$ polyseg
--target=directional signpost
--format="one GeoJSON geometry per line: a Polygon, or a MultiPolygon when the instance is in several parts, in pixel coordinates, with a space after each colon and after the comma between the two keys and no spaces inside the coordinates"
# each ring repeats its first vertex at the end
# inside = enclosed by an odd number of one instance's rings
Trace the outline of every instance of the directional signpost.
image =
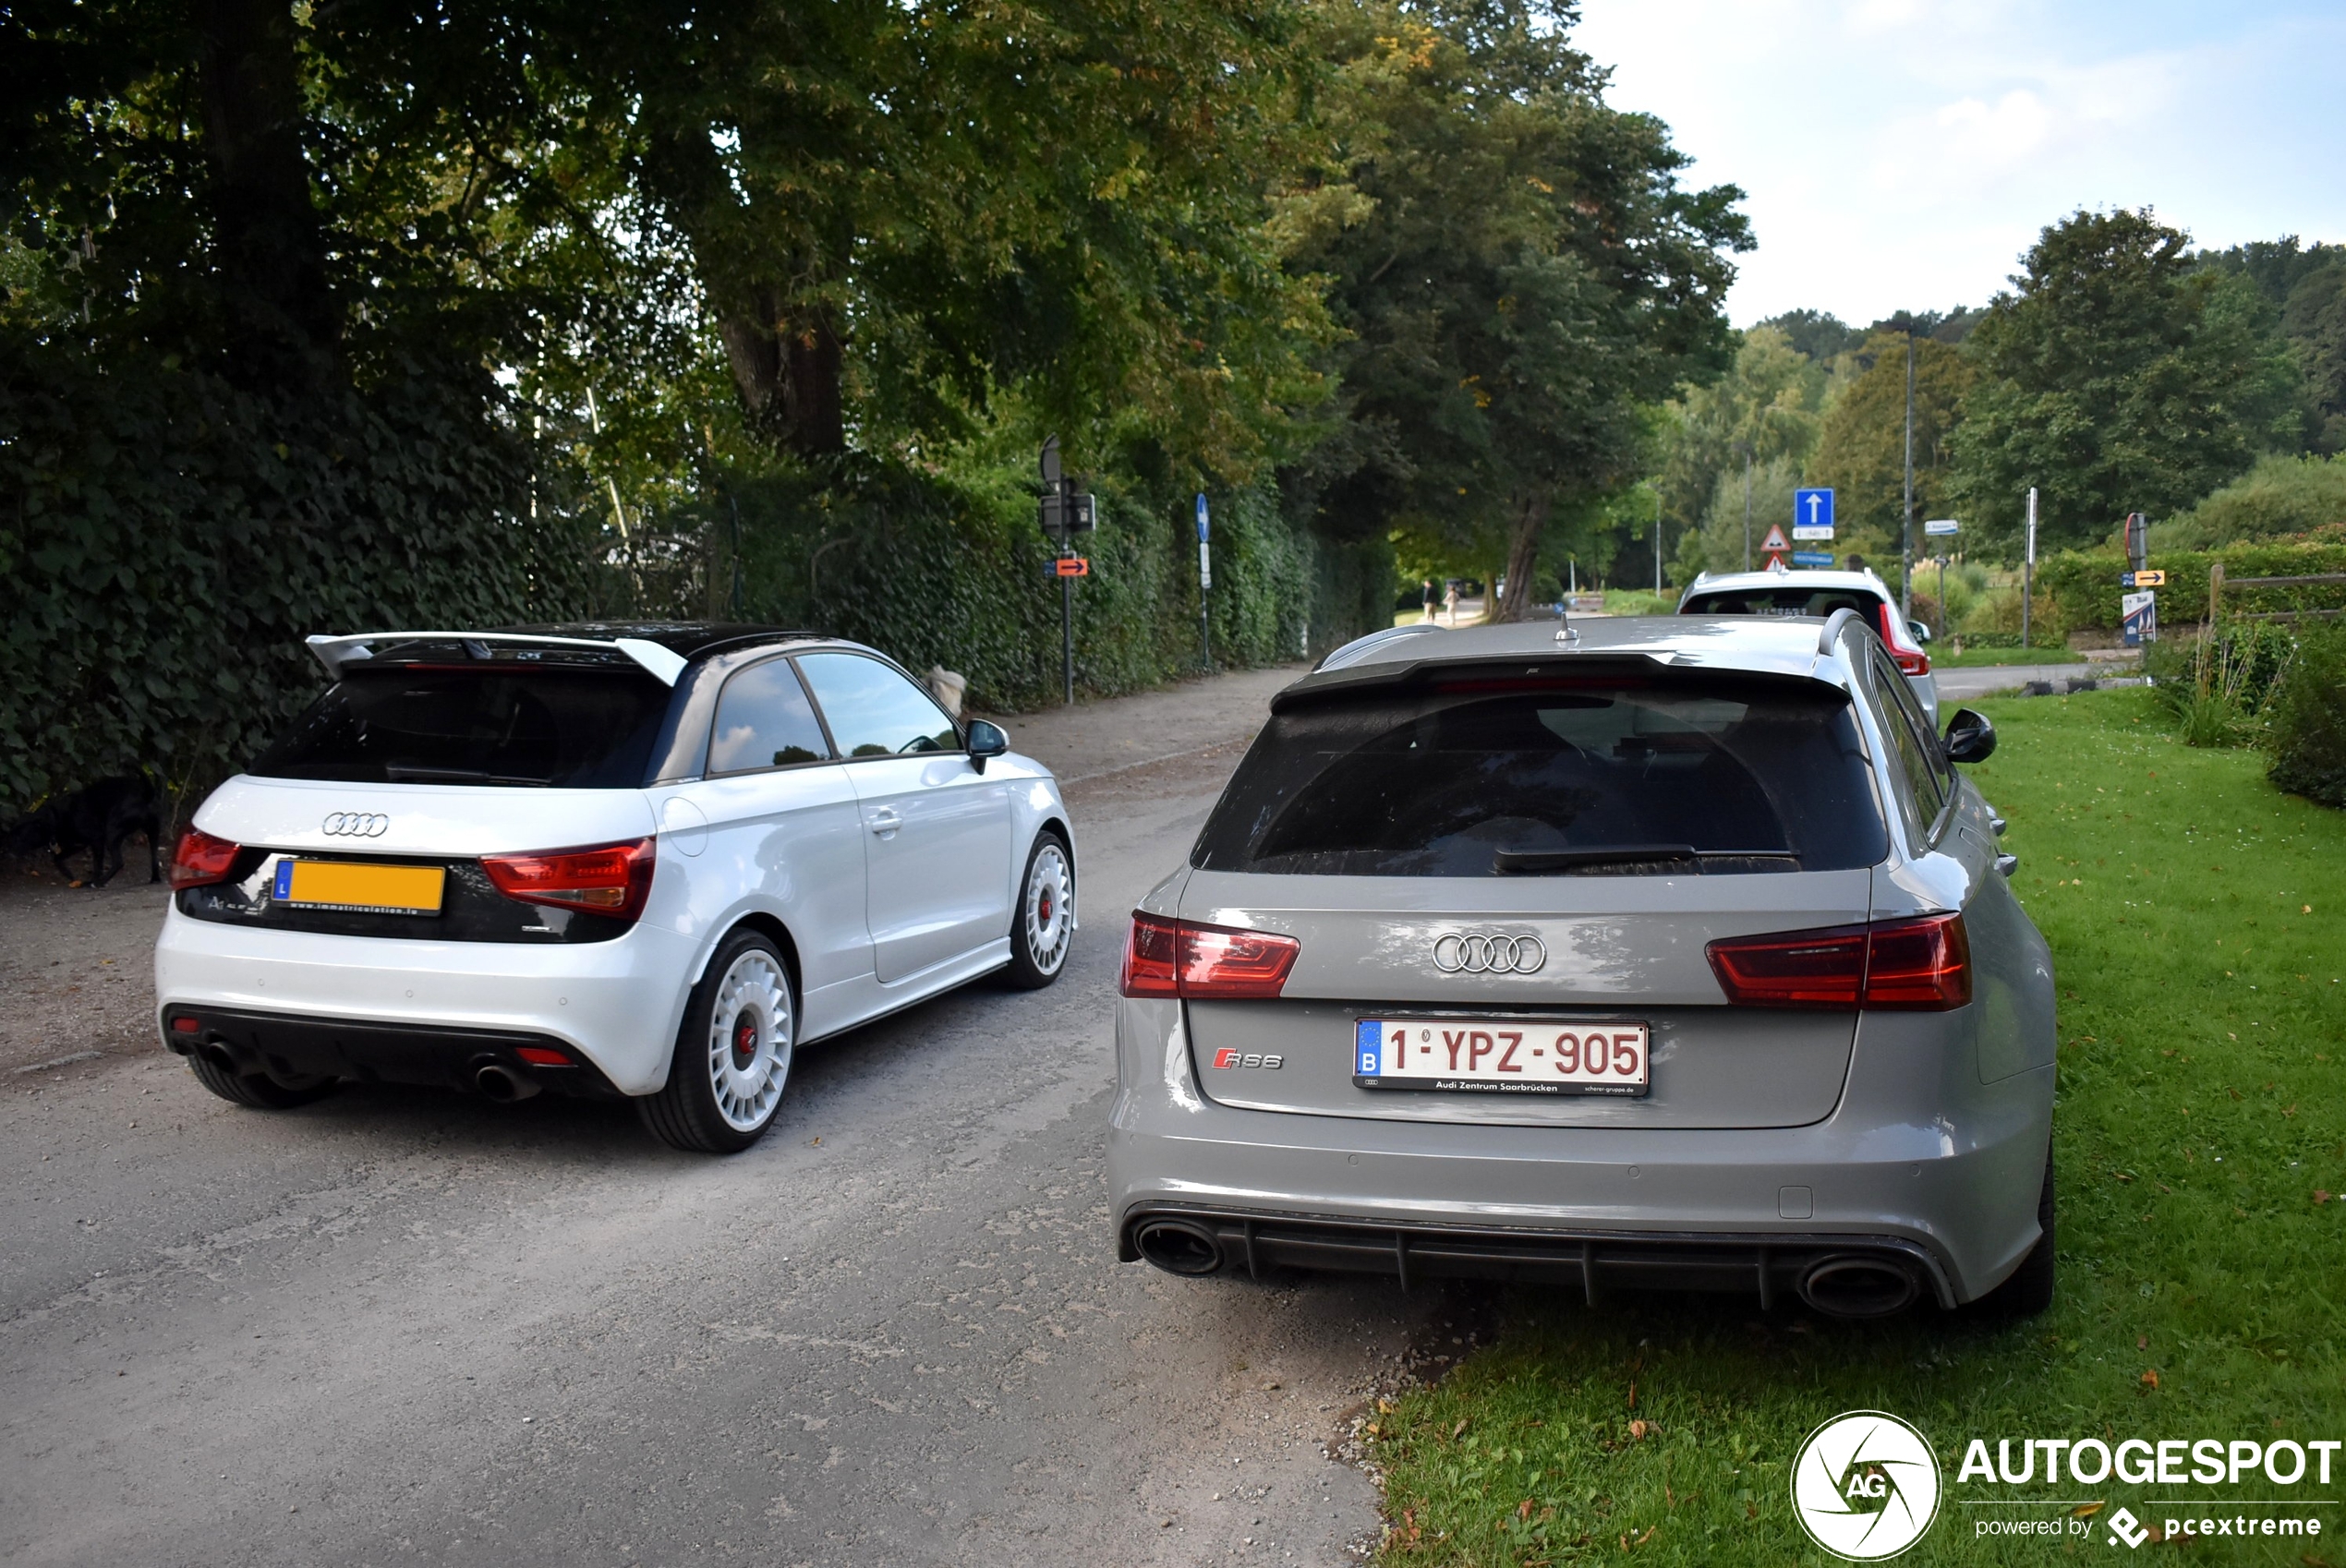
{"type": "Polygon", "coordinates": [[[1834,491],[1830,488],[1796,489],[1794,493],[1794,524],[1791,537],[1796,540],[1832,540],[1834,537],[1834,491]]]}
{"type": "Polygon", "coordinates": [[[1095,528],[1094,499],[1091,494],[1079,491],[1064,477],[1058,439],[1047,437],[1040,452],[1039,467],[1043,487],[1038,510],[1038,523],[1055,545],[1055,558],[1046,564],[1046,577],[1058,577],[1061,585],[1063,678],[1065,701],[1071,706],[1073,699],[1072,600],[1074,579],[1089,575],[1089,561],[1074,553],[1073,535],[1095,528]]]}
{"type": "Polygon", "coordinates": [[[1834,557],[1830,551],[1804,550],[1796,549],[1792,553],[1791,559],[1795,566],[1813,568],[1831,568],[1834,562],[1834,557]]]}

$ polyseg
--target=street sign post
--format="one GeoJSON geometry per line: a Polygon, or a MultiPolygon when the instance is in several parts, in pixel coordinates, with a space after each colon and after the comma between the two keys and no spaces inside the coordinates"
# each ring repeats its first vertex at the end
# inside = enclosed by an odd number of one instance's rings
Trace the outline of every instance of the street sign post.
{"type": "Polygon", "coordinates": [[[1072,598],[1074,579],[1089,574],[1089,561],[1074,553],[1072,537],[1095,528],[1094,497],[1077,490],[1064,476],[1058,440],[1055,435],[1046,438],[1040,452],[1038,464],[1043,485],[1038,509],[1039,525],[1055,545],[1055,559],[1046,564],[1046,574],[1059,579],[1062,601],[1062,655],[1064,701],[1071,706],[1073,698],[1072,598]]]}
{"type": "Polygon", "coordinates": [[[1832,540],[1834,537],[1834,491],[1828,488],[1796,488],[1794,492],[1792,537],[1796,540],[1832,540]]]}
{"type": "Polygon", "coordinates": [[[2165,585],[2166,573],[2163,569],[2129,571],[2121,574],[2121,586],[2132,588],[2153,588],[2165,585]]]}
{"type": "Polygon", "coordinates": [[[1771,568],[1781,569],[1784,565],[1784,559],[1789,552],[1791,548],[1781,525],[1772,525],[1760,547],[1762,552],[1771,558],[1770,564],[1771,568]]]}
{"type": "Polygon", "coordinates": [[[2038,522],[2038,488],[2032,486],[2027,492],[2024,572],[2022,648],[2026,649],[2030,643],[2030,622],[2033,596],[2033,571],[2036,563],[2038,522]]]}
{"type": "Polygon", "coordinates": [[[1198,543],[1199,572],[1201,589],[1201,635],[1202,665],[1208,672],[1212,671],[1209,600],[1212,583],[1210,554],[1210,513],[1207,497],[1202,491],[1195,497],[1195,523],[1198,543]]]}
{"type": "Polygon", "coordinates": [[[1791,560],[1796,566],[1813,568],[1832,568],[1835,557],[1829,551],[1803,550],[1795,549],[1792,553],[1791,560]]]}
{"type": "Polygon", "coordinates": [[[2146,590],[2122,595],[2122,627],[2123,645],[2134,647],[2157,639],[2156,594],[2146,590]]]}
{"type": "Polygon", "coordinates": [[[1926,536],[1941,537],[1953,536],[1959,533],[1959,521],[1954,519],[1926,520],[1924,526],[1926,536]]]}

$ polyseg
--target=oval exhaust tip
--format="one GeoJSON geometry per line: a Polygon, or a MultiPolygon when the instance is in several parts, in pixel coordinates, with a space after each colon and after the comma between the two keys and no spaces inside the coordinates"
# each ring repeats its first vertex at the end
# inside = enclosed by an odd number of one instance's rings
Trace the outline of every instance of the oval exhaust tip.
{"type": "Polygon", "coordinates": [[[1214,1273],[1221,1265],[1220,1246],[1209,1230],[1195,1222],[1178,1219],[1161,1219],[1144,1222],[1135,1236],[1135,1245],[1143,1259],[1163,1270],[1180,1275],[1197,1276],[1214,1273]]]}
{"type": "Polygon", "coordinates": [[[1800,1298],[1816,1311],[1841,1319],[1882,1318],[1904,1310],[1917,1299],[1921,1290],[1912,1272],[1895,1263],[1874,1258],[1842,1256],[1824,1259],[1808,1270],[1798,1285],[1800,1298]]]}
{"type": "Polygon", "coordinates": [[[475,1075],[475,1088],[486,1097],[499,1104],[511,1104],[526,1099],[539,1092],[539,1085],[534,1080],[518,1077],[502,1066],[491,1063],[479,1068],[475,1075]]]}

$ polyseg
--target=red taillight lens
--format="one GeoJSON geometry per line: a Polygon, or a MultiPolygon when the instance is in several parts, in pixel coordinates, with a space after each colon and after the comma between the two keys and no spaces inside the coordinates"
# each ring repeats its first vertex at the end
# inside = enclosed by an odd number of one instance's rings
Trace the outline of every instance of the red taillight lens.
{"type": "Polygon", "coordinates": [[[1883,601],[1878,611],[1883,641],[1893,660],[1904,673],[1911,676],[1929,674],[1931,666],[1928,655],[1920,648],[1901,619],[1894,605],[1883,601]]]}
{"type": "Polygon", "coordinates": [[[482,856],[480,863],[500,892],[518,901],[574,910],[631,921],[640,917],[649,893],[655,862],[655,840],[649,838],[601,847],[532,854],[482,856]]]}
{"type": "Polygon", "coordinates": [[[1122,995],[1134,997],[1181,997],[1192,999],[1262,999],[1277,997],[1300,952],[1300,942],[1286,935],[1174,921],[1138,912],[1134,913],[1120,984],[1122,995]]]}
{"type": "Polygon", "coordinates": [[[221,883],[229,877],[241,846],[191,827],[184,832],[175,849],[169,874],[169,886],[175,890],[221,883]]]}
{"type": "Polygon", "coordinates": [[[1946,1010],[1965,1006],[1972,996],[1970,957],[1966,932],[1961,914],[1948,914],[1886,923],[1872,929],[1863,1007],[1869,1009],[1905,1010],[1946,1010]]]}
{"type": "Polygon", "coordinates": [[[1961,914],[1943,914],[1867,926],[1840,927],[1711,942],[1706,953],[1727,999],[1735,1005],[1834,1010],[1947,1010],[1965,1006],[1971,999],[1970,955],[1961,914]]]}
{"type": "Polygon", "coordinates": [[[516,1055],[525,1062],[532,1066],[549,1067],[566,1067],[574,1065],[566,1052],[553,1048],[531,1046],[516,1047],[516,1055]]]}

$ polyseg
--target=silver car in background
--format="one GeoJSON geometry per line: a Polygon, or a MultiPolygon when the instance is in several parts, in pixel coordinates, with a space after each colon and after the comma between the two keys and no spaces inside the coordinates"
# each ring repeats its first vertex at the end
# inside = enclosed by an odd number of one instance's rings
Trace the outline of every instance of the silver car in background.
{"type": "Polygon", "coordinates": [[[1189,856],[1135,911],[1122,980],[1108,1175],[1120,1257],[1191,1274],[1288,1267],[1559,1281],[1596,1297],[1614,1287],[1742,1291],[1850,1318],[1892,1313],[1917,1300],[2039,1310],[2052,1296],[2051,1126],[2055,996],[2049,949],[2008,888],[2000,818],[1950,764],[1986,756],[1994,733],[1978,715],[1959,712],[1942,740],[1866,617],[1847,609],[1826,619],[1663,617],[1379,633],[1340,650],[1280,696],[1189,856]]]}
{"type": "Polygon", "coordinates": [[[1845,607],[1864,616],[1908,681],[1929,721],[1936,726],[1941,709],[1930,657],[1922,645],[1930,635],[1921,622],[1902,618],[1893,591],[1872,570],[1839,571],[1810,569],[1699,574],[1683,594],[1676,613],[1700,616],[1751,615],[1824,618],[1845,607]]]}

